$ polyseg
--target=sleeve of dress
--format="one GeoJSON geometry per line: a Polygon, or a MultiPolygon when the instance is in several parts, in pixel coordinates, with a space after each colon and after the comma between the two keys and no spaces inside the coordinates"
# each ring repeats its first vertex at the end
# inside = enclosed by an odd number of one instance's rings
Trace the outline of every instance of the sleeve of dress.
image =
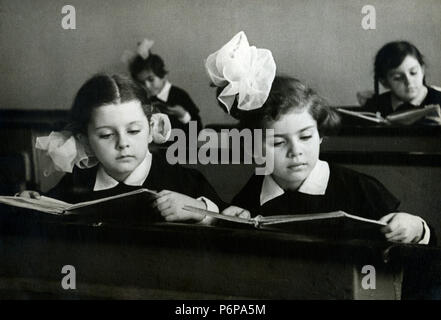
{"type": "Polygon", "coordinates": [[[189,95],[184,91],[181,92],[180,98],[182,105],[189,113],[192,121],[197,121],[199,131],[202,127],[202,122],[199,113],[200,112],[198,108],[189,95]]]}
{"type": "Polygon", "coordinates": [[[46,196],[56,199],[64,201],[71,202],[72,200],[69,195],[72,191],[73,185],[72,174],[65,174],[59,182],[51,189],[45,193],[43,194],[46,196]]]}
{"type": "Polygon", "coordinates": [[[361,107],[366,111],[370,112],[374,112],[374,113],[378,111],[376,98],[374,97],[370,97],[372,98],[367,99],[366,103],[361,107]]]}
{"type": "MultiPolygon", "coordinates": [[[[386,187],[373,177],[367,177],[361,180],[361,187],[360,191],[365,195],[365,199],[360,201],[361,206],[360,210],[368,217],[370,216],[374,219],[379,219],[385,215],[393,212],[402,211],[407,212],[405,208],[399,208],[400,202],[386,187]]],[[[433,228],[421,217],[419,217],[423,223],[424,231],[424,235],[420,242],[422,244],[436,245],[437,239],[433,228]]]]}
{"type": "Polygon", "coordinates": [[[438,241],[437,240],[437,234],[436,236],[434,228],[430,225],[429,224],[427,225],[430,230],[430,238],[428,244],[428,245],[433,246],[437,246],[438,241]]]}
{"type": "Polygon", "coordinates": [[[363,216],[370,217],[375,219],[379,219],[385,215],[392,212],[396,211],[400,205],[400,201],[381,183],[376,179],[372,177],[366,176],[360,176],[359,180],[359,184],[360,188],[358,190],[354,189],[354,192],[358,192],[363,197],[359,200],[360,212],[362,212],[363,216]]]}
{"type": "Polygon", "coordinates": [[[91,200],[90,195],[93,190],[93,186],[95,182],[96,172],[96,167],[88,169],[80,169],[75,167],[72,173],[66,173],[57,185],[46,193],[46,196],[50,197],[71,203],[76,203],[84,201],[91,200]]]}
{"type": "MultiPolygon", "coordinates": [[[[181,171],[181,180],[185,188],[183,193],[196,199],[204,197],[203,198],[210,201],[207,201],[207,203],[213,202],[218,208],[220,212],[228,206],[221,198],[213,187],[208,181],[202,173],[195,169],[186,168],[181,171]]],[[[211,206],[207,209],[212,209],[215,208],[211,206]]]]}
{"type": "Polygon", "coordinates": [[[231,205],[239,207],[250,211],[251,215],[254,216],[259,212],[260,202],[260,193],[261,183],[257,177],[253,175],[248,181],[245,185],[235,196],[232,200],[231,205]]]}

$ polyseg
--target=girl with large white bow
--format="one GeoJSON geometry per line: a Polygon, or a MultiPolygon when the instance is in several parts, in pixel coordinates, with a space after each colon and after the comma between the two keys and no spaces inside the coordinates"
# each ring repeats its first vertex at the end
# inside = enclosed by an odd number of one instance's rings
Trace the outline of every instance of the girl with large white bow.
{"type": "Polygon", "coordinates": [[[431,230],[423,218],[397,210],[400,202],[377,180],[349,169],[330,164],[319,159],[320,147],[323,137],[338,125],[339,120],[336,114],[319,95],[295,78],[275,76],[276,66],[270,51],[250,46],[244,33],[240,32],[218,51],[207,58],[206,68],[212,82],[222,90],[218,98],[230,113],[240,120],[240,127],[249,129],[274,130],[265,137],[263,147],[274,161],[273,171],[265,175],[254,175],[232,201],[233,205],[224,210],[221,214],[248,218],[253,214],[271,215],[280,214],[304,214],[342,210],[352,214],[382,221],[386,224],[382,230],[384,238],[391,241],[426,244],[431,240],[431,230]]]}
{"type": "MultiPolygon", "coordinates": [[[[141,187],[160,191],[153,201],[145,204],[156,210],[168,221],[192,220],[202,221],[204,216],[183,211],[185,205],[218,211],[216,203],[220,201],[215,191],[199,172],[181,167],[177,165],[171,166],[159,153],[150,154],[149,143],[163,143],[168,140],[171,128],[170,121],[166,115],[154,112],[151,106],[145,104],[144,93],[132,80],[116,75],[97,74],[86,82],[79,90],[72,106],[70,131],[52,132],[49,136],[37,138],[36,148],[43,150],[50,159],[52,170],[45,170],[47,175],[53,170],[67,172],[60,182],[47,194],[51,197],[73,203],[95,199],[131,191],[141,187]]],[[[24,191],[19,195],[24,197],[39,198],[39,194],[34,191],[24,191]]]]}

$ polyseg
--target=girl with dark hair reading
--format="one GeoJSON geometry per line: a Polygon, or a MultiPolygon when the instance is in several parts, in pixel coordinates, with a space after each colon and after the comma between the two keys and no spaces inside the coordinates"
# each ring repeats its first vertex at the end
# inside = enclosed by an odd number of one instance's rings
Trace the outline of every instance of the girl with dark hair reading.
{"type": "MultiPolygon", "coordinates": [[[[414,111],[441,104],[441,91],[426,84],[426,65],[423,56],[416,46],[406,41],[397,41],[388,43],[381,48],[376,55],[374,66],[374,94],[372,95],[367,92],[363,93],[358,93],[358,100],[368,112],[379,112],[383,118],[391,115],[408,111],[414,111]],[[380,84],[389,91],[380,94],[380,84]]],[[[422,118],[414,117],[416,121],[412,118],[412,113],[409,113],[409,123],[426,124],[440,123],[440,119],[439,108],[425,117],[424,112],[421,112],[422,118]]]]}
{"type": "Polygon", "coordinates": [[[377,179],[349,169],[328,163],[319,159],[321,142],[326,135],[338,125],[339,117],[316,92],[294,78],[275,76],[275,64],[270,52],[249,46],[245,34],[241,33],[219,51],[209,57],[206,66],[212,81],[225,87],[224,94],[219,97],[229,111],[234,110],[233,114],[240,120],[241,127],[253,129],[272,129],[266,136],[263,145],[266,155],[271,154],[274,161],[274,168],[271,174],[263,175],[254,175],[232,201],[233,205],[221,212],[226,215],[248,218],[258,214],[265,216],[294,214],[309,214],[339,211],[371,219],[379,220],[387,224],[382,230],[386,239],[392,241],[427,244],[431,238],[429,228],[424,220],[417,216],[398,211],[399,201],[377,179]],[[242,69],[241,73],[236,73],[236,77],[224,77],[223,72],[233,66],[235,71],[242,69]],[[257,72],[252,66],[260,64],[262,69],[257,72]],[[221,78],[234,79],[235,83],[227,81],[221,82],[221,78]],[[235,92],[230,88],[242,88],[235,92]],[[247,84],[253,84],[248,91],[247,84]]]}
{"type": "MultiPolygon", "coordinates": [[[[221,202],[214,190],[205,178],[196,170],[168,164],[165,158],[158,153],[150,154],[149,147],[150,142],[161,143],[166,141],[170,133],[170,123],[166,115],[157,112],[146,103],[144,91],[130,79],[117,75],[98,74],[89,79],[78,91],[71,110],[71,124],[68,131],[61,132],[53,132],[50,136],[37,139],[37,148],[44,150],[56,170],[67,172],[62,179],[47,195],[53,198],[72,203],[76,203],[104,198],[134,191],[140,188],[144,188],[155,191],[153,201],[141,204],[141,208],[156,210],[167,221],[176,221],[185,220],[200,221],[204,219],[203,215],[190,213],[182,210],[185,205],[191,205],[203,209],[218,210],[217,205],[221,202]]],[[[40,198],[39,193],[32,191],[23,191],[21,197],[40,198]]]]}

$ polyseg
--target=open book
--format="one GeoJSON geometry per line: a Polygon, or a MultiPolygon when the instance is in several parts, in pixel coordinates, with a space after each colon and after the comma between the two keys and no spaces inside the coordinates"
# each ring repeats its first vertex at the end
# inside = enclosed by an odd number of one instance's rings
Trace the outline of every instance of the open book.
{"type": "Polygon", "coordinates": [[[350,238],[367,239],[385,239],[381,236],[380,229],[388,224],[380,221],[369,219],[339,211],[322,213],[286,215],[263,216],[259,215],[248,219],[244,218],[229,216],[185,205],[184,210],[205,215],[232,223],[238,223],[244,225],[250,225],[258,229],[277,230],[284,230],[296,233],[309,235],[313,234],[323,236],[330,236],[334,238],[342,238],[346,237],[350,238]]]}
{"type": "Polygon", "coordinates": [[[363,119],[381,124],[410,125],[424,118],[432,121],[438,124],[441,124],[441,110],[439,105],[428,105],[421,109],[408,110],[396,112],[384,117],[383,118],[379,112],[376,113],[363,111],[357,111],[349,110],[342,108],[337,108],[337,111],[344,114],[363,119]]]}
{"type": "Polygon", "coordinates": [[[21,197],[7,196],[0,196],[0,203],[6,204],[11,206],[29,209],[56,215],[68,215],[75,214],[81,211],[80,208],[95,208],[99,205],[107,204],[114,206],[117,199],[125,200],[123,198],[144,194],[150,195],[156,195],[156,192],[143,188],[145,189],[139,189],[129,192],[113,196],[90,201],[82,202],[74,204],[43,196],[38,199],[33,199],[21,197]]]}

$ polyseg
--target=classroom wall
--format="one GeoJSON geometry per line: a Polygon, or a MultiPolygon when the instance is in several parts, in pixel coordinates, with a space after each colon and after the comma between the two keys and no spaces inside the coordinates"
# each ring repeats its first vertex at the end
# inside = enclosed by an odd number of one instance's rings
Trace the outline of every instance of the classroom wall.
{"type": "Polygon", "coordinates": [[[128,1],[110,0],[71,0],[67,1],[51,0],[0,0],[0,109],[68,109],[79,86],[92,74],[98,71],[125,72],[127,67],[119,60],[125,49],[134,50],[137,42],[145,37],[156,40],[153,51],[163,57],[170,72],[169,77],[173,83],[186,89],[200,108],[204,124],[233,121],[217,106],[213,88],[209,87],[203,65],[204,59],[241,30],[245,31],[251,44],[272,50],[279,72],[296,76],[315,87],[335,105],[356,105],[355,91],[372,88],[372,61],[376,51],[387,41],[405,39],[414,42],[427,57],[429,82],[441,85],[440,51],[441,35],[441,0],[334,0],[330,1],[314,0],[225,0],[221,1],[195,0],[132,0],[128,1]],[[76,8],[76,30],[65,30],[61,27],[62,7],[68,3],[76,8]],[[376,30],[363,30],[361,8],[367,4],[374,5],[377,15],[376,30]]]}

